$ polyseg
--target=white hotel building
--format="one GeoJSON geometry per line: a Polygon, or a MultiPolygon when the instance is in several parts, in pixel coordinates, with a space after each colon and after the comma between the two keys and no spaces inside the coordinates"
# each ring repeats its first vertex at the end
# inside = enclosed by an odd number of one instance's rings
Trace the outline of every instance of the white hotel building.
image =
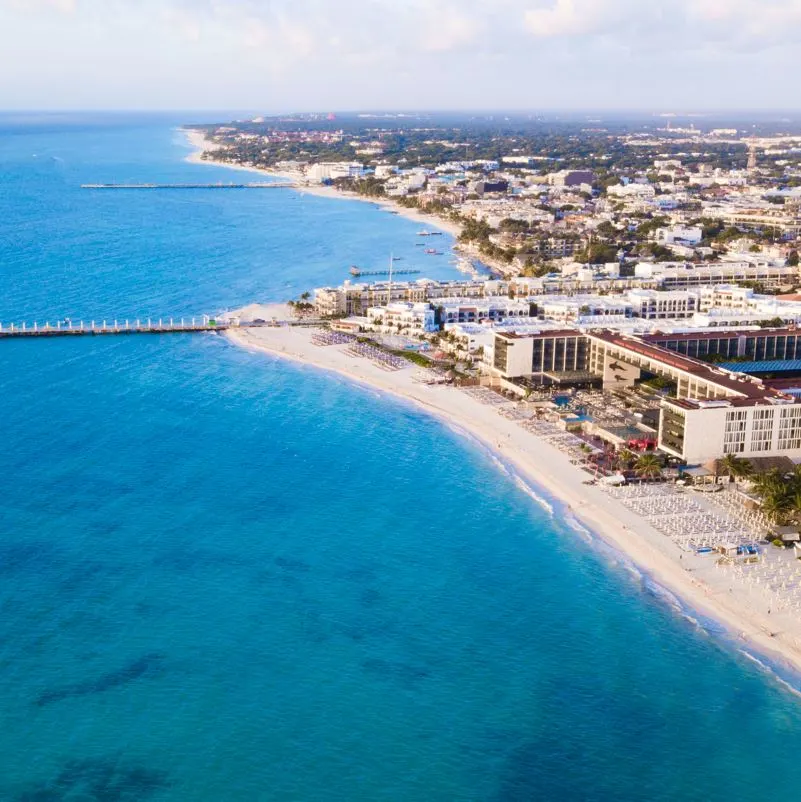
{"type": "Polygon", "coordinates": [[[438,327],[435,321],[435,312],[429,303],[423,302],[414,303],[408,302],[395,302],[384,306],[372,307],[367,310],[368,325],[372,328],[388,332],[403,332],[409,334],[422,334],[436,331],[438,327]]]}

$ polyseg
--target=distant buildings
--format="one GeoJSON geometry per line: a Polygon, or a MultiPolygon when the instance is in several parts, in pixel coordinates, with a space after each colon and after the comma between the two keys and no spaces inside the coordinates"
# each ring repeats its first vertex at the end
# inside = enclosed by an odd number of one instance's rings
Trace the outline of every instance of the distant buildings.
{"type": "Polygon", "coordinates": [[[584,170],[563,170],[546,176],[548,184],[557,187],[577,187],[583,185],[591,185],[595,180],[595,175],[592,171],[584,170]]]}
{"type": "Polygon", "coordinates": [[[336,162],[321,162],[311,165],[306,172],[306,177],[309,181],[318,182],[331,181],[343,178],[357,178],[361,177],[364,171],[364,166],[358,163],[336,162]]]}
{"type": "Polygon", "coordinates": [[[661,228],[657,230],[655,238],[657,242],[664,244],[671,245],[677,243],[687,245],[697,245],[703,240],[703,230],[699,227],[688,227],[678,225],[667,228],[661,228]]]}

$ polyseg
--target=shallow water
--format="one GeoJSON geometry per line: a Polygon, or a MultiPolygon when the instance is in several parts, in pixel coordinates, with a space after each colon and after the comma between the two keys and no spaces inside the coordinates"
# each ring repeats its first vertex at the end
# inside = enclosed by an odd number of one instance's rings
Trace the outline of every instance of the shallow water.
{"type": "MultiPolygon", "coordinates": [[[[332,376],[234,348],[219,336],[218,335],[0,342],[3,479],[0,501],[0,800],[429,800],[794,799],[801,775],[792,747],[801,733],[798,698],[735,648],[694,625],[645,579],[570,524],[556,505],[553,516],[473,441],[408,406],[332,376]]],[[[415,226],[364,204],[295,198],[288,192],[89,197],[73,189],[76,181],[229,179],[231,172],[181,163],[186,150],[165,119],[1,126],[2,319],[50,315],[198,313],[338,280],[350,262],[380,262],[391,248],[413,247],[415,226]],[[42,153],[66,159],[42,167],[42,153]]]]}

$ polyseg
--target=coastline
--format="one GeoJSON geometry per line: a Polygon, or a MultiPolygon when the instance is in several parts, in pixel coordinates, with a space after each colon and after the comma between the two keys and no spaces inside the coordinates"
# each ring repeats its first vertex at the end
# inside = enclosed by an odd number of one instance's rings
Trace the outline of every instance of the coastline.
{"type": "MultiPolygon", "coordinates": [[[[272,169],[241,165],[213,159],[204,159],[200,156],[214,145],[201,132],[190,129],[180,129],[186,136],[189,144],[196,150],[185,158],[188,163],[225,167],[229,169],[253,173],[279,180],[292,181],[299,184],[295,191],[324,198],[352,200],[370,204],[388,213],[392,212],[403,218],[446,233],[456,238],[462,233],[462,227],[456,223],[431,214],[408,208],[386,198],[370,198],[350,192],[345,192],[330,186],[307,183],[302,175],[288,172],[283,173],[272,169]]],[[[495,272],[503,272],[502,267],[481,256],[482,263],[495,272]]],[[[477,257],[469,252],[457,250],[460,255],[472,259],[477,257]]]]}
{"type": "Polygon", "coordinates": [[[409,402],[479,442],[535,495],[540,487],[563,507],[568,521],[572,518],[642,572],[645,583],[651,582],[675,596],[682,614],[691,619],[686,610],[721,624],[732,644],[752,660],[765,664],[748,651],[749,646],[768,661],[768,667],[781,679],[801,680],[801,629],[790,613],[768,612],[751,592],[739,587],[732,588],[730,579],[707,558],[682,552],[663,534],[599,487],[582,484],[588,477],[559,450],[459,390],[448,386],[431,386],[415,381],[415,367],[389,373],[366,359],[355,359],[336,346],[318,347],[311,342],[311,331],[303,327],[231,329],[225,335],[235,345],[337,374],[409,402]]]}

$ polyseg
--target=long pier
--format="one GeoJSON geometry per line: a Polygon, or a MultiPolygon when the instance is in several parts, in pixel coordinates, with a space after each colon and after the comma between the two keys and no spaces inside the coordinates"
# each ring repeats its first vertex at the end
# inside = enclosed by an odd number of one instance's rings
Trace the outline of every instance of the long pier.
{"type": "Polygon", "coordinates": [[[141,334],[158,334],[224,331],[230,327],[228,323],[219,322],[207,316],[196,318],[169,318],[153,319],[85,321],[74,322],[68,319],[54,323],[46,322],[0,324],[0,338],[76,336],[126,335],[141,334]]]}
{"type": "Polygon", "coordinates": [[[387,270],[363,271],[356,268],[351,268],[349,272],[353,277],[376,276],[386,276],[415,275],[420,273],[421,271],[412,269],[400,270],[395,270],[391,271],[387,270]]]}
{"type": "Polygon", "coordinates": [[[192,190],[271,189],[296,188],[301,185],[293,182],[253,182],[249,183],[180,184],[176,183],[169,184],[144,183],[140,184],[132,183],[110,183],[82,184],[80,189],[99,190],[192,190]]]}

